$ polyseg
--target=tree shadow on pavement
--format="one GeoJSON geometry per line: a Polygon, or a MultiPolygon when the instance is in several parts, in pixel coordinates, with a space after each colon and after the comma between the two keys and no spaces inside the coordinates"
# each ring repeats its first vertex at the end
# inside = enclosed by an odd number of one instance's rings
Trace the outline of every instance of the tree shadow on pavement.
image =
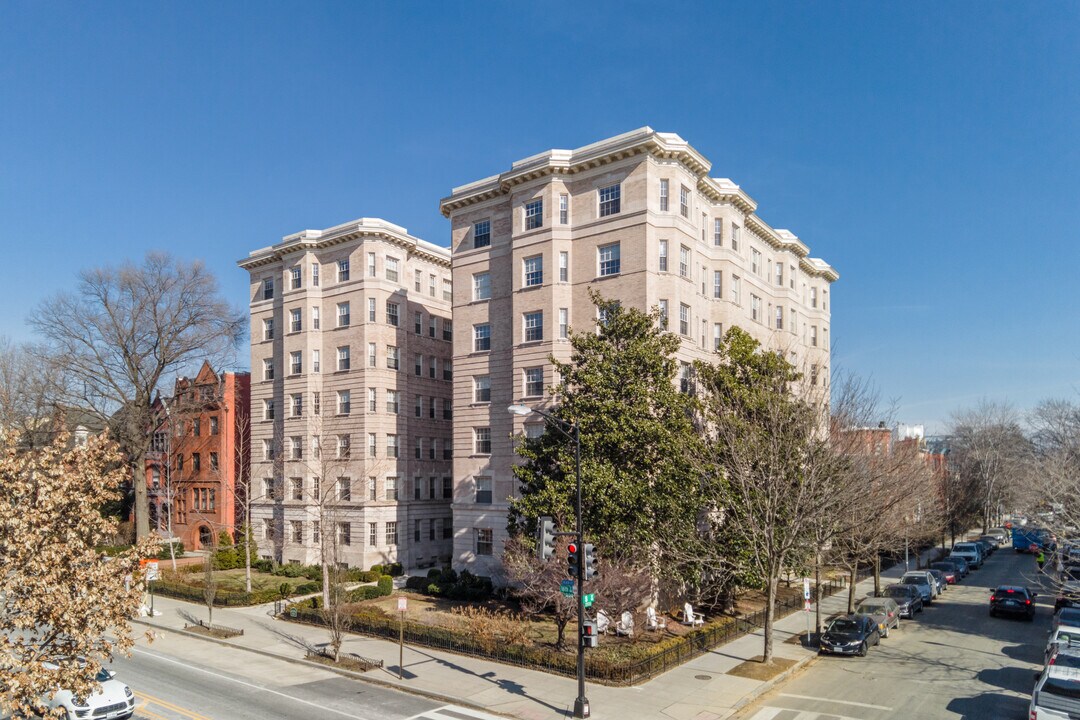
{"type": "Polygon", "coordinates": [[[945,709],[951,712],[958,714],[962,720],[1010,720],[1026,717],[1029,703],[1026,699],[1000,693],[991,693],[987,692],[973,697],[956,698],[949,702],[945,709]]]}
{"type": "Polygon", "coordinates": [[[1040,645],[1038,641],[1016,645],[1003,646],[1001,652],[1008,658],[1038,665],[1044,664],[1044,649],[1045,643],[1040,645]]]}
{"type": "Polygon", "coordinates": [[[310,641],[302,636],[292,634],[281,629],[281,626],[256,621],[256,624],[280,638],[284,640],[291,645],[307,652],[315,652],[321,647],[325,646],[327,643],[314,643],[310,641]]]}
{"type": "Polygon", "coordinates": [[[1028,668],[1012,666],[1006,667],[982,670],[976,674],[976,679],[988,685],[1023,694],[1030,694],[1035,684],[1033,671],[1028,668]]]}

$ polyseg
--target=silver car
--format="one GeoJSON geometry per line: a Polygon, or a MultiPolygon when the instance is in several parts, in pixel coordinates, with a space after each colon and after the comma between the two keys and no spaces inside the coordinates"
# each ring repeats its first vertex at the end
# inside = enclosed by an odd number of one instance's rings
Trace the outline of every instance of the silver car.
{"type": "Polygon", "coordinates": [[[894,599],[886,597],[869,597],[858,602],[855,613],[870,616],[878,624],[881,636],[885,638],[889,637],[890,628],[900,629],[900,608],[894,599]]]}

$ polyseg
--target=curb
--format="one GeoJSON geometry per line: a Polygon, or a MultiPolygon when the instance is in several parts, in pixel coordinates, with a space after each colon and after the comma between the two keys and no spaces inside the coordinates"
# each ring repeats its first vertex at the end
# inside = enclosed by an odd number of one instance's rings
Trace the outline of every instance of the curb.
{"type": "Polygon", "coordinates": [[[763,682],[756,688],[748,693],[732,706],[731,712],[733,716],[765,694],[779,685],[787,681],[792,675],[817,661],[820,657],[816,653],[797,660],[791,667],[772,678],[763,682]]]}
{"type": "Polygon", "coordinates": [[[377,679],[360,673],[306,660],[279,654],[268,651],[235,644],[224,640],[173,628],[159,626],[141,619],[132,619],[131,622],[151,628],[157,631],[162,631],[209,642],[234,649],[249,652],[263,656],[315,669],[319,669],[334,673],[344,677],[382,687],[422,697],[440,703],[457,705],[477,711],[509,718],[516,717],[486,707],[464,699],[398,684],[393,682],[377,679]]]}

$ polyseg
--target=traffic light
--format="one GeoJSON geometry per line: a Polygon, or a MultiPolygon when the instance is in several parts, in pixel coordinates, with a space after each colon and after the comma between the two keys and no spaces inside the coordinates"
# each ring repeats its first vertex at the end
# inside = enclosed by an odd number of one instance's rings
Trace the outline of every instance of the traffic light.
{"type": "Polygon", "coordinates": [[[597,625],[595,621],[587,620],[583,622],[581,641],[583,647],[598,647],[598,640],[597,625]]]}
{"type": "Polygon", "coordinates": [[[584,544],[582,549],[583,555],[583,580],[592,580],[598,573],[596,563],[595,550],[593,544],[584,544]]]}
{"type": "Polygon", "coordinates": [[[549,516],[541,516],[538,521],[537,533],[538,553],[538,557],[543,561],[547,561],[551,559],[555,551],[555,527],[553,519],[549,516]]]}
{"type": "Polygon", "coordinates": [[[568,555],[568,563],[567,568],[568,576],[574,578],[578,577],[578,546],[572,542],[567,545],[568,555]]]}

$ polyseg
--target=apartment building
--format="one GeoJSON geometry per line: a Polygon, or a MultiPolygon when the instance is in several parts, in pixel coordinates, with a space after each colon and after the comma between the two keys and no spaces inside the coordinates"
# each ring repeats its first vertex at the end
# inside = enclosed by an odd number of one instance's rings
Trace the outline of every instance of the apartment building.
{"type": "Polygon", "coordinates": [[[678,135],[657,132],[647,127],[574,150],[551,150],[513,163],[508,171],[458,187],[440,205],[451,224],[456,335],[454,342],[454,564],[482,574],[496,573],[506,533],[508,502],[516,490],[511,468],[516,459],[513,435],[543,432],[539,416],[509,416],[506,407],[517,402],[544,408],[554,377],[549,355],[565,361],[569,356],[568,333],[595,328],[596,311],[587,294],[590,289],[639,309],[660,309],[665,327],[681,336],[682,381],[689,382],[692,361],[709,358],[726,330],[737,324],[770,349],[783,351],[805,372],[807,386],[826,393],[829,374],[830,286],[839,276],[825,261],[809,257],[809,248],[790,231],[772,228],[757,215],[757,203],[732,180],[710,177],[710,162],[678,135]]]}
{"type": "Polygon", "coordinates": [[[405,229],[380,219],[363,218],[335,227],[286,235],[280,243],[255,251],[237,264],[250,273],[252,404],[252,516],[262,555],[283,562],[316,563],[323,544],[332,540],[341,563],[356,567],[398,561],[413,569],[449,561],[452,542],[451,498],[452,494],[452,284],[449,251],[409,235],[405,229]]]}
{"type": "Polygon", "coordinates": [[[150,524],[161,536],[178,538],[187,549],[195,550],[213,547],[220,532],[225,531],[234,537],[244,519],[238,508],[242,499],[242,488],[238,482],[247,461],[250,446],[248,421],[250,378],[249,373],[217,372],[205,361],[195,378],[178,377],[172,398],[156,398],[152,410],[157,424],[146,460],[150,524]]]}

